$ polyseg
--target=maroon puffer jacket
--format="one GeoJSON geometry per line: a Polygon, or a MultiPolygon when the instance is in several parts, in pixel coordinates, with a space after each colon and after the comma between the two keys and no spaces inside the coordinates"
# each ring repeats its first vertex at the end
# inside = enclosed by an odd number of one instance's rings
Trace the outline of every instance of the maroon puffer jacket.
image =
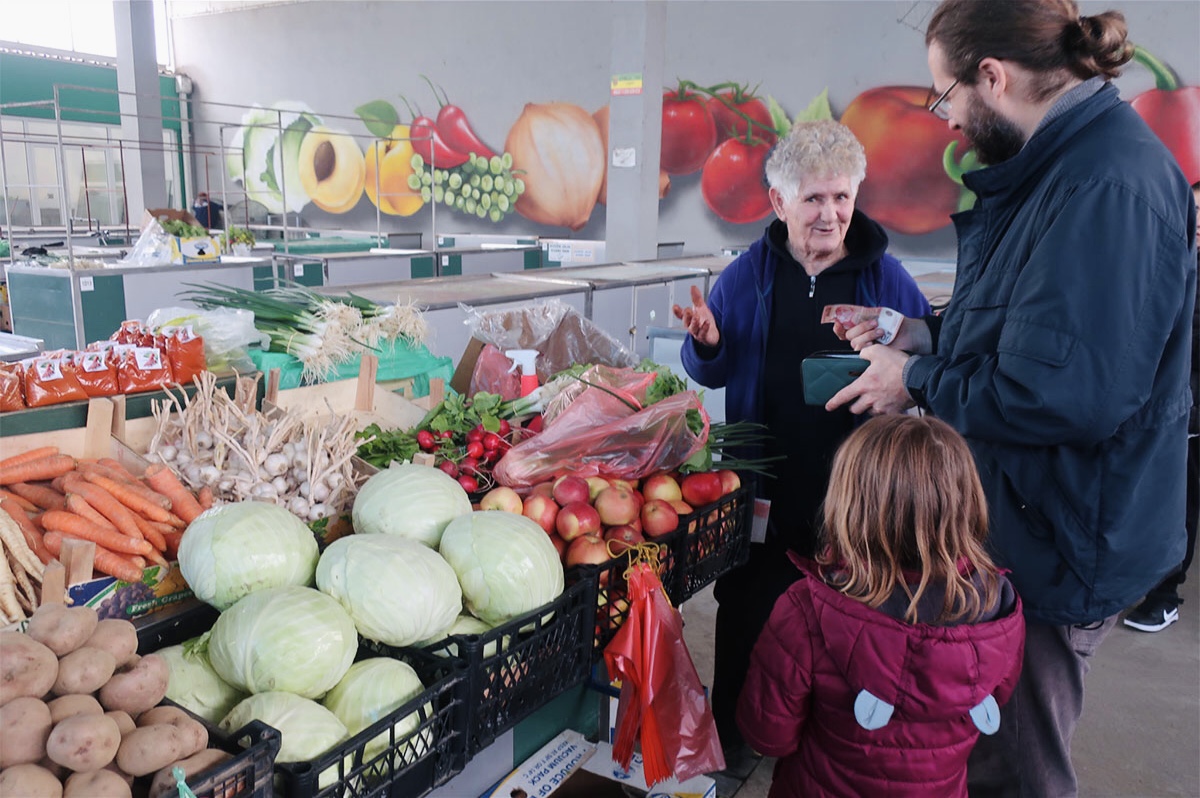
{"type": "Polygon", "coordinates": [[[994,725],[1019,676],[1024,642],[1024,623],[1019,599],[1005,578],[1001,600],[991,620],[956,626],[910,625],[846,596],[809,572],[780,598],[753,651],[749,674],[740,697],[737,720],[747,742],[757,751],[778,758],[769,798],[846,796],[966,796],[966,760],[981,730],[994,725]]]}

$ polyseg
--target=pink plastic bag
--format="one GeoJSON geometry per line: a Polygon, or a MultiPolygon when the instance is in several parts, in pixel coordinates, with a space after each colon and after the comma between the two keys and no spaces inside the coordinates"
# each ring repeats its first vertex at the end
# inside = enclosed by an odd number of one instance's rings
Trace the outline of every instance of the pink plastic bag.
{"type": "Polygon", "coordinates": [[[505,401],[515,399],[521,395],[520,371],[512,370],[513,361],[495,346],[491,344],[485,344],[480,351],[470,381],[469,395],[473,396],[479,392],[487,392],[501,395],[505,401]]]}
{"type": "Polygon", "coordinates": [[[574,385],[554,400],[545,412],[546,426],[541,433],[512,447],[496,465],[492,475],[500,484],[512,487],[530,486],[565,473],[634,479],[656,471],[668,471],[679,467],[707,442],[710,421],[695,391],[678,393],[643,409],[646,391],[656,375],[598,366],[585,372],[577,389],[574,385]],[[702,429],[696,434],[688,427],[688,411],[694,411],[702,422],[702,429]]]}

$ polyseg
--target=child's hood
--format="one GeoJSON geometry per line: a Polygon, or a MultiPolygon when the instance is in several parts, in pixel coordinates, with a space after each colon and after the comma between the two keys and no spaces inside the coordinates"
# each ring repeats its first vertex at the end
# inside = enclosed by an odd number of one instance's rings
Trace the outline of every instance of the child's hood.
{"type": "Polygon", "coordinates": [[[829,657],[857,695],[866,692],[866,701],[879,701],[885,712],[895,711],[907,719],[936,719],[957,717],[981,706],[1006,679],[1014,679],[1014,657],[1019,661],[1023,651],[1024,627],[1019,598],[1006,578],[1002,578],[1002,591],[998,608],[990,620],[953,626],[911,625],[865,605],[811,577],[806,579],[812,592],[812,604],[829,657]]]}

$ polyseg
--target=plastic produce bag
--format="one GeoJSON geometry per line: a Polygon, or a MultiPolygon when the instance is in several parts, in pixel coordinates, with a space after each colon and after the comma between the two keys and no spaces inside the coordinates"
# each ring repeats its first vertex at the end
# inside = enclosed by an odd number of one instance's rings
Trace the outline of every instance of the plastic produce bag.
{"type": "MultiPolygon", "coordinates": [[[[467,324],[475,338],[500,350],[531,349],[538,351],[537,370],[540,383],[544,383],[553,375],[577,363],[590,363],[621,367],[632,367],[638,363],[638,356],[562,300],[553,299],[517,309],[493,311],[480,311],[463,304],[459,306],[467,315],[467,324]]],[[[497,361],[483,362],[482,357],[473,374],[470,395],[487,388],[477,388],[475,384],[495,384],[504,377],[497,361]]],[[[504,364],[505,371],[511,362],[504,364]]]]}
{"type": "Polygon", "coordinates": [[[630,606],[628,617],[603,653],[610,678],[622,680],[613,750],[614,759],[628,770],[636,742],[640,741],[646,784],[651,785],[672,777],[683,781],[701,774],[725,769],[725,763],[713,716],[694,664],[682,636],[682,618],[663,593],[663,585],[649,563],[642,561],[632,564],[628,579],[630,606]]]}
{"type": "Polygon", "coordinates": [[[710,421],[696,392],[681,392],[645,407],[646,392],[656,375],[624,369],[591,368],[582,374],[578,387],[571,386],[548,404],[543,432],[512,447],[497,464],[492,474],[500,484],[512,487],[529,486],[567,472],[583,476],[599,476],[634,479],[655,471],[670,471],[680,466],[707,442],[710,421]],[[689,425],[689,414],[700,423],[696,432],[689,425]]]}
{"type": "Polygon", "coordinates": [[[171,237],[157,219],[152,218],[143,227],[133,248],[127,256],[115,262],[113,267],[146,267],[172,264],[171,237]]]}
{"type": "Polygon", "coordinates": [[[221,308],[210,310],[200,310],[193,308],[167,307],[157,309],[150,314],[147,320],[147,326],[155,329],[162,327],[175,328],[190,326],[193,331],[203,339],[204,354],[208,369],[218,373],[230,371],[251,372],[257,368],[247,352],[247,347],[264,345],[266,336],[254,326],[254,313],[245,310],[221,308]]]}

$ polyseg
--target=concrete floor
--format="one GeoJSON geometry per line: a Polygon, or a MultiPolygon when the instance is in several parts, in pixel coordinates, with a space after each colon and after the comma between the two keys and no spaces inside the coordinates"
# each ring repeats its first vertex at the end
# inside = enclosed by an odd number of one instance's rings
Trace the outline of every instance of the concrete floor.
{"type": "MultiPolygon", "coordinates": [[[[1087,706],[1072,745],[1081,794],[1086,798],[1200,798],[1200,562],[1193,563],[1184,587],[1180,621],[1160,632],[1146,635],[1119,624],[1100,647],[1087,680],[1087,706]]],[[[682,605],[686,639],[701,678],[708,685],[712,676],[713,624],[716,605],[709,587],[682,605]]],[[[766,798],[775,760],[763,759],[743,784],[731,779],[718,779],[718,798],[766,798]]]]}

